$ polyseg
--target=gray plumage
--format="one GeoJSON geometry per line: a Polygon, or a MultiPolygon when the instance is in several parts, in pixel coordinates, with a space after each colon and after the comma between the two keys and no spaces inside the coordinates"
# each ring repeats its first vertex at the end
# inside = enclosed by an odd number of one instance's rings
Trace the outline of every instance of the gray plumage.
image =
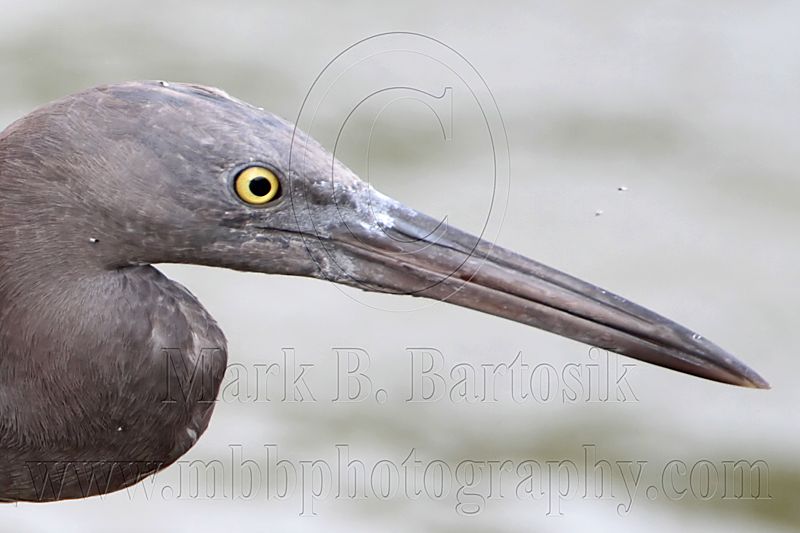
{"type": "Polygon", "coordinates": [[[683,327],[606,291],[449,227],[382,195],[361,181],[320,146],[284,120],[213,89],[192,85],[149,82],[99,87],[53,102],[9,126],[0,138],[0,501],[47,501],[85,497],[121,489],[171,464],[188,450],[207,427],[227,360],[225,338],[215,322],[186,289],[161,275],[150,263],[190,263],[252,271],[316,277],[365,289],[435,298],[515,320],[639,359],[711,379],[746,386],[766,387],[764,380],[725,351],[683,327]],[[280,180],[281,195],[265,206],[250,205],[238,198],[232,183],[240,171],[253,165],[272,169],[280,180]]]}

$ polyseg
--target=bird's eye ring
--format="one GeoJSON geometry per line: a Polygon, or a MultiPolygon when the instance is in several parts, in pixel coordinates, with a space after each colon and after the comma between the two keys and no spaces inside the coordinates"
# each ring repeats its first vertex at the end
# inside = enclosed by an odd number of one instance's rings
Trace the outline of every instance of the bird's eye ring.
{"type": "Polygon", "coordinates": [[[238,197],[247,204],[254,205],[264,205],[278,198],[280,194],[280,181],[273,171],[267,168],[259,166],[250,166],[239,172],[234,181],[234,189],[238,197]]]}

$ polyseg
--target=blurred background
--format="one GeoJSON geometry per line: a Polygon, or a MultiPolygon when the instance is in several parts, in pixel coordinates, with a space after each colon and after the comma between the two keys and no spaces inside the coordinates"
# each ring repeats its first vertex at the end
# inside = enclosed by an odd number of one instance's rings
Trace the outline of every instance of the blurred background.
{"type": "Polygon", "coordinates": [[[383,42],[337,64],[337,75],[315,89],[316,104],[305,127],[331,150],[341,128],[337,156],[385,193],[475,233],[487,226],[496,242],[628,297],[706,335],[757,369],[773,385],[770,391],[743,390],[641,364],[626,369],[620,400],[614,377],[629,358],[610,359],[578,343],[472,311],[410,298],[364,294],[317,281],[172,265],[162,269],[197,295],[226,331],[233,370],[208,431],[186,457],[140,490],[75,502],[0,507],[0,531],[399,531],[676,531],[797,531],[800,524],[799,406],[798,371],[800,179],[800,42],[796,29],[800,8],[787,2],[577,2],[432,3],[410,0],[391,6],[365,2],[73,2],[0,0],[0,128],[50,100],[94,85],[136,79],[187,81],[214,86],[294,121],[315,78],[336,55],[363,38],[385,31],[409,30],[437,38],[470,61],[473,71],[456,55],[428,41],[383,42]],[[399,467],[413,450],[424,466],[438,459],[454,471],[463,459],[483,463],[483,482],[468,491],[488,495],[472,517],[460,512],[456,481],[447,495],[379,497],[367,486],[367,499],[336,497],[336,486],[301,517],[304,501],[297,488],[285,499],[256,494],[239,467],[247,458],[265,467],[267,449],[294,464],[321,459],[335,469],[342,448],[370,468],[382,459],[399,467]],[[515,403],[504,380],[498,380],[496,401],[409,402],[411,347],[438,349],[447,369],[461,362],[474,369],[510,362],[520,353],[528,365],[548,364],[559,376],[534,385],[537,398],[515,403]],[[306,382],[316,401],[284,402],[276,380],[267,394],[246,395],[236,377],[245,374],[253,385],[260,364],[283,363],[286,352],[308,369],[306,382]],[[337,348],[357,348],[369,354],[373,392],[364,402],[336,403],[337,348]],[[481,102],[492,100],[473,72],[480,72],[502,115],[505,132],[498,140],[500,179],[495,182],[487,127],[466,85],[479,86],[481,102]],[[383,100],[343,121],[370,87],[405,84],[448,98],[383,100]],[[518,464],[537,461],[537,499],[518,494],[518,464]],[[727,468],[738,460],[767,465],[766,474],[734,491],[743,476],[727,468]],[[587,453],[614,466],[611,487],[583,467],[587,453]],[[566,395],[561,372],[572,364],[581,370],[580,395],[566,395]],[[696,468],[694,477],[661,473],[672,460],[696,468]],[[625,464],[644,479],[633,497],[626,490],[625,464]],[[502,493],[488,479],[510,460],[502,493]],[[683,497],[663,487],[676,479],[683,497]],[[503,163],[506,134],[511,170],[503,163]],[[473,73],[467,84],[456,74],[473,73]]]}

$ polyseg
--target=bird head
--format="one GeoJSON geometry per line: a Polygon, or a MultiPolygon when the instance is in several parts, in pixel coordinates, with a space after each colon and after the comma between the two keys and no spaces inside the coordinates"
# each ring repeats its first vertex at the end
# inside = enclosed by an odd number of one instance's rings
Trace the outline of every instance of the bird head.
{"type": "Polygon", "coordinates": [[[623,298],[462,231],[385,196],[360,179],[317,142],[281,118],[214,89],[192,85],[150,82],[99,87],[56,101],[13,124],[0,138],[3,148],[0,164],[6,204],[17,211],[20,231],[36,227],[31,239],[43,249],[50,243],[53,261],[80,260],[84,266],[106,270],[153,263],[191,263],[246,271],[315,277],[367,290],[433,298],[520,322],[595,346],[669,368],[722,382],[753,387],[767,387],[764,379],[722,349],[692,331],[623,298]]]}

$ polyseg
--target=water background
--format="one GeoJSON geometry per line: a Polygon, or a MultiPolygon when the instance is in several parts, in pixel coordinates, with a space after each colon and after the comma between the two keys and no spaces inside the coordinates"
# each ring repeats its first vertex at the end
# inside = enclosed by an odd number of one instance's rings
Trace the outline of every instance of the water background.
{"type": "MultiPolygon", "coordinates": [[[[435,347],[450,365],[510,363],[520,351],[529,364],[546,363],[559,370],[572,363],[596,363],[585,346],[540,331],[456,307],[344,290],[324,282],[173,265],[162,269],[197,295],[228,334],[231,361],[245,367],[282,361],[284,348],[293,348],[298,363],[313,364],[315,403],[221,401],[209,429],[185,461],[222,461],[226,492],[207,498],[173,492],[188,483],[179,465],[161,474],[152,499],[123,493],[87,501],[0,507],[1,531],[410,531],[676,531],[795,531],[800,523],[798,372],[800,177],[800,41],[796,29],[800,8],[787,2],[557,2],[431,3],[414,0],[391,4],[360,2],[73,2],[0,0],[0,128],[49,100],[95,85],[134,79],[189,81],[213,86],[293,120],[314,77],[338,53],[361,38],[388,30],[412,30],[437,38],[468,58],[489,85],[505,120],[512,164],[510,192],[497,242],[621,294],[694,328],[747,361],[772,383],[772,391],[752,391],[711,383],[639,363],[628,378],[637,401],[543,402],[405,402],[409,381],[409,347],[435,347]],[[511,490],[485,502],[475,517],[457,513],[455,496],[358,500],[328,496],[315,507],[318,516],[300,516],[300,501],[242,497],[241,481],[229,467],[232,453],[263,462],[266,443],[293,461],[321,458],[335,465],[338,444],[369,465],[384,459],[399,463],[414,449],[425,462],[437,459],[454,466],[461,461],[582,461],[588,448],[607,460],[647,465],[649,485],[668,461],[765,461],[769,466],[768,497],[760,499],[636,496],[628,510],[624,488],[596,499],[575,488],[556,514],[546,498],[526,502],[511,490]],[[336,404],[336,347],[361,348],[371,355],[373,382],[388,391],[388,401],[336,404]]],[[[460,87],[454,86],[453,139],[445,141],[427,111],[410,100],[391,106],[376,125],[369,180],[386,193],[474,232],[480,230],[491,190],[484,130],[460,87]]],[[[364,171],[362,136],[372,116],[350,122],[339,157],[359,173],[364,171]]],[[[340,127],[341,114],[357,91],[344,84],[317,117],[320,132],[340,127]]],[[[377,70],[371,81],[392,83],[394,72],[377,70]]],[[[434,74],[420,71],[416,80],[424,86],[434,74]]]]}

